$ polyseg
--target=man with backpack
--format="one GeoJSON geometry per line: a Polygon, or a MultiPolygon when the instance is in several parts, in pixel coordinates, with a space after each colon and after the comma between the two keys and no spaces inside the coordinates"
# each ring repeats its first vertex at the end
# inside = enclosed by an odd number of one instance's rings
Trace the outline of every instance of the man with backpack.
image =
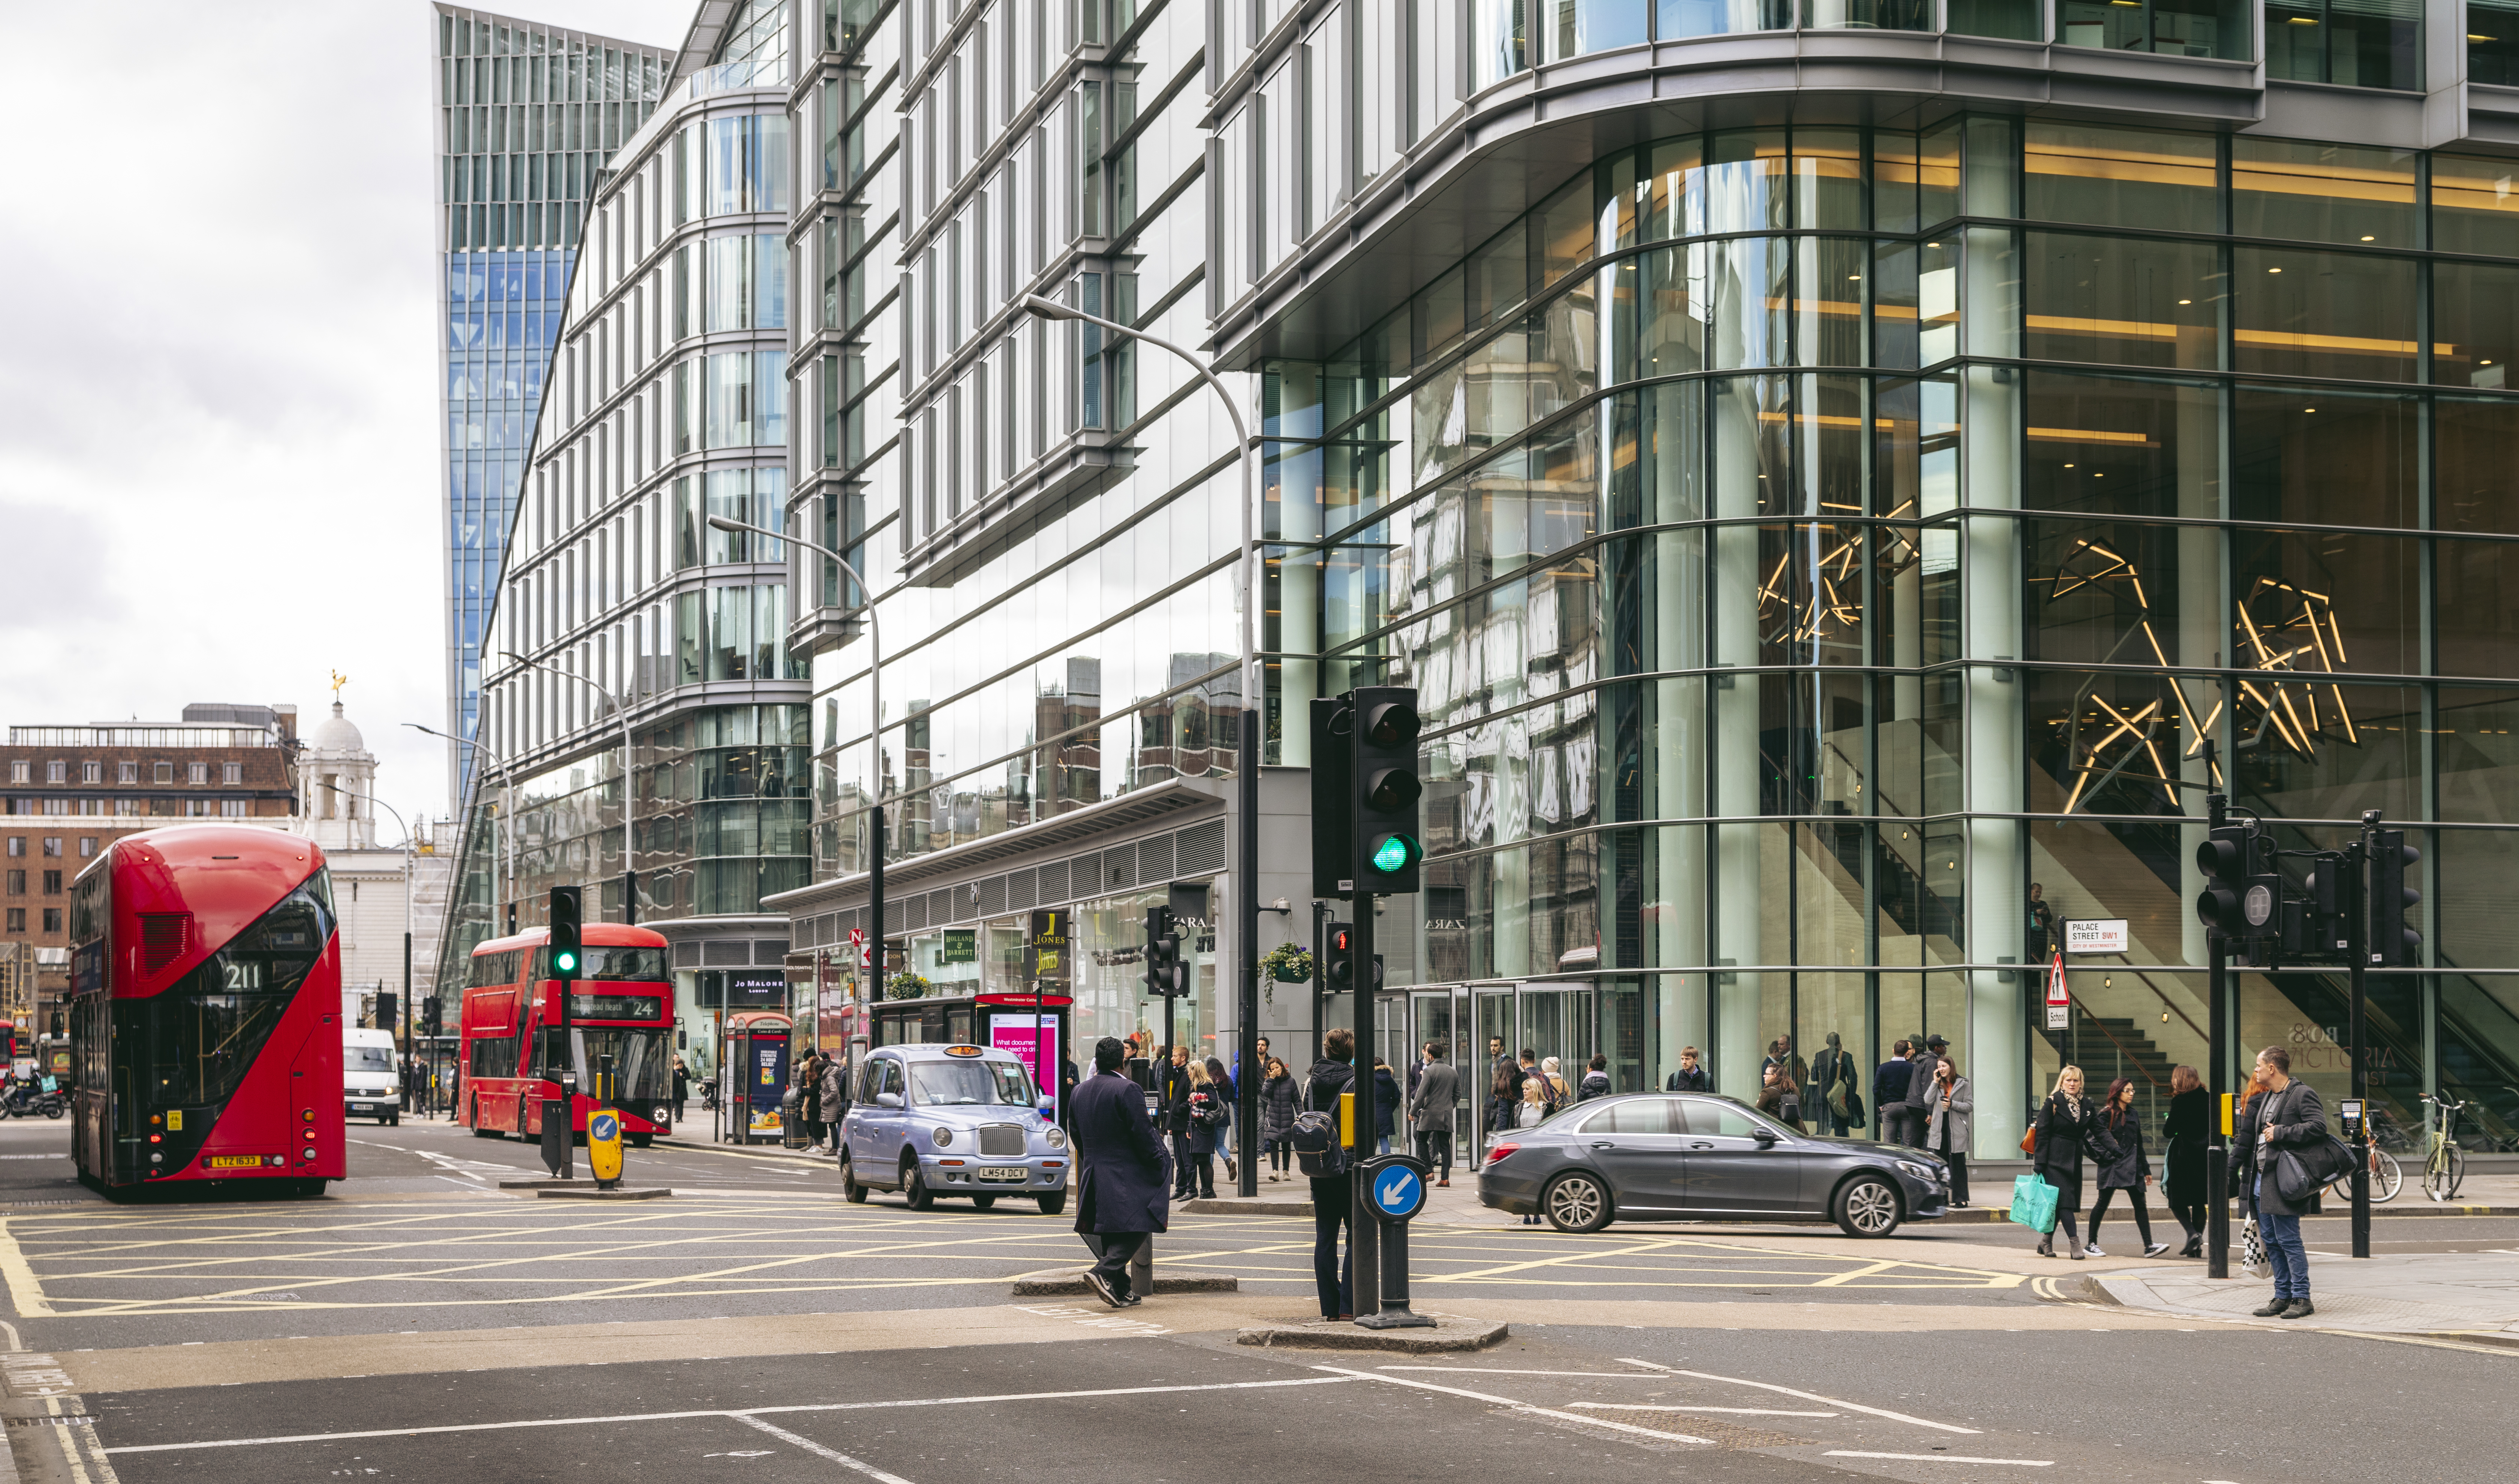
{"type": "Polygon", "coordinates": [[[1324,1038],[1324,1058],[1313,1065],[1292,1137],[1301,1165],[1309,1182],[1315,1221],[1314,1272],[1319,1302],[1324,1320],[1352,1320],[1352,1168],[1347,1149],[1339,1142],[1340,1099],[1354,1083],[1354,1032],[1348,1027],[1333,1027],[1324,1038]],[[1338,1243],[1342,1227],[1347,1228],[1348,1251],[1342,1260],[1338,1243]]]}

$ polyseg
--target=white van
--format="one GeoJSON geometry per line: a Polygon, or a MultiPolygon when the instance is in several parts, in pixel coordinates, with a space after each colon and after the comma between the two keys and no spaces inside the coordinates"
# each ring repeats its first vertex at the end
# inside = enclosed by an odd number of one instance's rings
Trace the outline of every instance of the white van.
{"type": "Polygon", "coordinates": [[[381,1124],[398,1125],[401,1101],[393,1034],[389,1029],[344,1027],[342,1063],[345,1117],[374,1117],[381,1124]]]}

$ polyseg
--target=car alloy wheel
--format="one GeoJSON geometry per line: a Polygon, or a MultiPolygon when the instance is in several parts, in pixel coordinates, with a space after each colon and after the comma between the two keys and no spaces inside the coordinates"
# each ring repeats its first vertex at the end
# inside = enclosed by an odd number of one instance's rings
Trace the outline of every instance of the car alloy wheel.
{"type": "Polygon", "coordinates": [[[1597,1231],[1608,1223],[1611,1213],[1608,1193],[1596,1177],[1580,1172],[1562,1175],[1546,1189],[1542,1199],[1543,1212],[1550,1224],[1560,1231],[1579,1234],[1597,1231]]]}
{"type": "Polygon", "coordinates": [[[1840,1228],[1849,1236],[1860,1238],[1878,1238],[1890,1235],[1899,1224],[1900,1212],[1897,1195],[1887,1182],[1877,1176],[1866,1175],[1857,1178],[1841,1189],[1837,1198],[1835,1217],[1840,1228]]]}

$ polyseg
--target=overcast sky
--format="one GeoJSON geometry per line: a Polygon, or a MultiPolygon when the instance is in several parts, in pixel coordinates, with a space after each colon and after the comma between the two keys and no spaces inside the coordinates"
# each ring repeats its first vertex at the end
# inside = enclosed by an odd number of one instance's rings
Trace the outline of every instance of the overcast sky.
{"type": "MultiPolygon", "coordinates": [[[[433,8],[422,0],[119,0],[114,5],[0,4],[0,121],[17,162],[0,209],[0,282],[9,284],[0,380],[0,723],[176,719],[187,702],[296,703],[305,728],[329,710],[331,671],[349,676],[343,702],[380,761],[379,794],[406,816],[446,812],[444,745],[399,724],[445,725],[445,611],[434,252],[433,8]]],[[[671,49],[687,29],[693,0],[523,0],[504,13],[671,49]]]]}

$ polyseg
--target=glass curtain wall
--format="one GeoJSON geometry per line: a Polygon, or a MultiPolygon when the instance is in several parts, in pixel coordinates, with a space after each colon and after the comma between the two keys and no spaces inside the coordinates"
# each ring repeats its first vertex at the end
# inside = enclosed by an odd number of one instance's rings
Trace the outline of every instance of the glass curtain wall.
{"type": "MultiPolygon", "coordinates": [[[[1786,127],[1668,139],[1602,159],[1329,361],[1270,368],[1271,712],[1363,681],[1416,684],[1426,712],[1428,867],[1409,980],[1641,987],[1638,1081],[1657,1082],[1684,1044],[1703,1048],[1723,1091],[1750,1097],[1778,1039],[1804,1061],[1834,1037],[1869,1068],[1895,1038],[1941,1033],[1977,1086],[1979,1152],[2005,1154],[2064,1062],[2158,1106],[2176,1065],[2205,1061],[2204,942],[2189,906],[2207,788],[2275,821],[2287,850],[2335,845],[2374,807],[2421,845],[2431,970],[2374,981],[2375,1091],[2389,1117],[2419,1131],[2425,1087],[2477,1097],[2497,1140],[2519,1123],[2519,953],[2477,874],[2431,868],[2518,851],[2505,767],[2519,633],[2500,594],[2519,569],[2506,491],[2519,409],[2500,379],[2519,310],[2519,244],[2501,164],[2353,147],[1967,117],[1922,134],[1786,127]],[[2125,919],[2128,952],[2071,962],[2072,1016],[2048,1031],[2038,970],[2070,918],[2125,919]]],[[[2239,1040],[2289,1044],[2312,1079],[2341,1079],[2342,976],[2239,975],[2239,1040]]],[[[1270,761],[1300,764],[1300,730],[1278,728],[1270,761]]]]}

